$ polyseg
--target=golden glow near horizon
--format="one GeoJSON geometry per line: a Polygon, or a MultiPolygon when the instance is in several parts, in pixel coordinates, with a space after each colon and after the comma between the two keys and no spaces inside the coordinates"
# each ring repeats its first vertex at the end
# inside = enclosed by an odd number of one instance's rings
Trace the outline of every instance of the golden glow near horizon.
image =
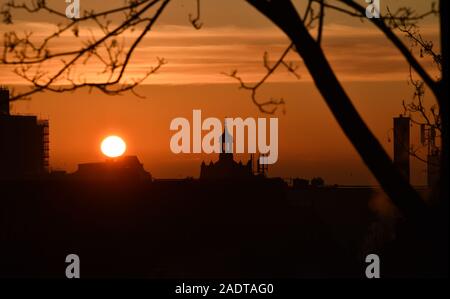
{"type": "Polygon", "coordinates": [[[101,146],[101,150],[104,155],[111,158],[114,158],[122,156],[126,150],[126,144],[123,139],[118,136],[108,136],[102,141],[101,146]]]}

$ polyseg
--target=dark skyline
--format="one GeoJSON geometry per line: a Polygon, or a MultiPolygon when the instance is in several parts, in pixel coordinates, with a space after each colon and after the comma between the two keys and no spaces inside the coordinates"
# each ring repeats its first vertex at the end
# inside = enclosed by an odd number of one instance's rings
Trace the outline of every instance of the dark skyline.
{"type": "Polygon", "coordinates": [[[188,0],[112,0],[106,8],[103,1],[68,1],[0,0],[2,42],[0,48],[0,185],[2,204],[0,210],[0,277],[71,277],[66,264],[81,258],[83,278],[222,279],[376,278],[383,277],[448,277],[448,88],[448,1],[442,0],[436,6],[422,1],[366,0],[234,0],[230,1],[188,0]]]}
{"type": "MultiPolygon", "coordinates": [[[[74,171],[78,163],[102,160],[98,145],[106,135],[121,134],[127,139],[130,153],[139,156],[151,172],[160,178],[198,176],[197,161],[214,160],[215,156],[196,155],[177,157],[171,154],[169,148],[170,132],[168,128],[172,118],[180,116],[187,117],[192,109],[200,108],[212,117],[239,116],[259,116],[258,110],[252,105],[248,93],[238,90],[236,82],[222,73],[236,69],[249,82],[257,80],[265,73],[261,58],[266,50],[273,61],[281,53],[288,41],[279,30],[242,1],[213,4],[207,1],[202,9],[204,17],[202,30],[195,30],[189,23],[187,15],[195,10],[195,1],[181,1],[170,4],[153,32],[144,38],[125,76],[136,77],[155,64],[155,57],[164,57],[168,63],[157,73],[149,77],[137,90],[148,99],[141,99],[130,93],[120,97],[109,97],[94,91],[91,95],[85,90],[63,95],[46,92],[35,94],[32,101],[19,101],[12,104],[12,112],[40,115],[51,120],[51,135],[50,168],[74,171]],[[222,17],[220,11],[230,12],[234,18],[222,17]],[[177,161],[178,166],[173,166],[172,161],[177,161]]],[[[330,182],[341,184],[377,184],[335,121],[312,82],[311,76],[297,56],[291,53],[287,58],[299,65],[300,80],[284,70],[278,70],[264,88],[262,97],[282,97],[286,100],[285,115],[280,109],[276,115],[280,120],[280,161],[270,169],[270,175],[288,177],[322,175],[330,182]]],[[[399,54],[398,50],[370,23],[351,18],[331,10],[327,14],[324,30],[323,48],[339,78],[352,98],[356,107],[387,152],[392,155],[392,123],[391,118],[403,112],[402,101],[410,98],[413,92],[408,84],[408,64],[399,54]]],[[[54,17],[43,18],[43,14],[28,15],[18,10],[14,25],[0,24],[1,31],[10,31],[13,25],[18,33],[32,25],[36,38],[42,37],[55,29],[54,17]]],[[[88,28],[95,28],[95,23],[81,26],[78,38],[68,31],[54,43],[60,50],[79,44],[89,36],[88,28]]],[[[421,33],[438,47],[438,17],[430,16],[421,21],[421,33]]],[[[23,90],[22,86],[14,85],[23,81],[12,73],[12,66],[1,65],[0,83],[23,90]]],[[[426,180],[424,164],[416,159],[412,159],[412,184],[424,185],[426,180]]],[[[430,6],[421,1],[384,1],[383,5],[394,9],[406,3],[418,11],[426,11],[430,6]]],[[[94,77],[99,65],[94,63],[86,66],[84,73],[94,77]]],[[[101,9],[101,4],[81,2],[83,8],[101,9]]],[[[418,130],[412,128],[412,144],[418,144],[418,130]]],[[[422,62],[428,70],[433,72],[432,62],[425,58],[422,62]]],[[[429,92],[425,99],[427,107],[435,103],[429,92]]],[[[126,32],[125,40],[131,39],[136,33],[126,32]]],[[[56,3],[54,7],[64,10],[64,3],[56,3]]],[[[295,1],[299,8],[304,9],[302,1],[295,1]]],[[[54,65],[48,65],[46,70],[53,70],[54,65]]],[[[398,33],[406,45],[410,43],[398,33]]]]}

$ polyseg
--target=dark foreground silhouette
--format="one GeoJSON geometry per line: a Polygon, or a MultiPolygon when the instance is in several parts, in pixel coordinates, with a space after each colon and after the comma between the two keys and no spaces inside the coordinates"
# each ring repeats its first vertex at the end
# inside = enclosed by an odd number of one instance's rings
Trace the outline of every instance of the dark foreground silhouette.
{"type": "MultiPolygon", "coordinates": [[[[65,277],[66,255],[74,253],[80,256],[81,277],[168,278],[298,278],[321,277],[365,277],[365,245],[373,225],[379,217],[369,209],[369,201],[374,195],[374,190],[367,188],[318,188],[291,190],[280,180],[255,180],[246,181],[199,181],[195,180],[175,181],[159,181],[152,183],[137,183],[122,181],[95,181],[57,180],[11,182],[1,182],[0,273],[1,277],[65,277]]],[[[382,260],[382,275],[439,275],[438,270],[410,272],[410,268],[401,268],[410,261],[408,252],[401,251],[403,247],[393,242],[394,250],[379,253],[382,260]]],[[[419,264],[430,264],[419,255],[411,268],[420,269],[419,264]]],[[[406,248],[421,247],[420,242],[408,240],[406,248]]]]}

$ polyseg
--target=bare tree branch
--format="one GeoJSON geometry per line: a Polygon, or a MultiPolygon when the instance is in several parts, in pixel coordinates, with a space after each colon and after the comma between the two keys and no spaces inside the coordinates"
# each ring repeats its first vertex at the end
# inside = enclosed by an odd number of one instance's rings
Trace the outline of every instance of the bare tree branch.
{"type": "Polygon", "coordinates": [[[320,44],[322,39],[322,35],[324,19],[325,16],[324,15],[325,10],[323,9],[325,8],[324,4],[324,0],[319,0],[320,7],[320,11],[319,16],[320,16],[319,21],[318,34],[317,38],[317,42],[320,44]]]}
{"type": "Polygon", "coordinates": [[[274,1],[252,0],[246,0],[275,24],[290,38],[298,53],[302,58],[318,89],[344,132],[385,191],[399,209],[407,218],[416,219],[420,218],[426,210],[425,205],[420,196],[404,178],[393,164],[389,156],[364,122],[332,70],[319,44],[311,36],[291,2],[287,0],[274,1]]]}
{"type": "MultiPolygon", "coordinates": [[[[428,86],[435,96],[439,104],[441,105],[442,100],[439,88],[439,83],[432,79],[430,76],[417,60],[408,48],[403,43],[391,29],[395,27],[396,21],[400,20],[404,23],[412,23],[425,17],[437,13],[433,4],[430,11],[420,15],[415,15],[413,10],[404,8],[398,10],[396,14],[393,14],[387,18],[371,18],[370,21],[376,25],[397,48],[402,54],[408,62],[428,86]]],[[[354,9],[362,15],[365,13],[365,8],[352,0],[339,0],[343,3],[354,9]]]]}
{"type": "MultiPolygon", "coordinates": [[[[151,29],[170,0],[130,0],[127,6],[112,9],[97,13],[85,11],[83,18],[70,20],[68,24],[59,26],[58,30],[46,38],[39,44],[32,42],[32,33],[27,33],[21,38],[14,32],[5,33],[3,52],[0,60],[1,64],[19,66],[13,71],[33,86],[29,91],[12,95],[11,100],[15,100],[28,97],[37,92],[47,90],[54,92],[61,92],[72,91],[84,87],[95,88],[106,94],[113,95],[128,91],[135,93],[133,89],[151,75],[158,71],[167,61],[158,57],[156,66],[150,68],[141,78],[123,80],[128,65],[135,49],[151,29]],[[98,39],[91,32],[91,38],[83,42],[84,46],[80,49],[52,53],[48,47],[49,42],[71,29],[75,37],[79,36],[78,24],[88,21],[94,22],[104,35],[98,39]],[[105,66],[101,74],[108,75],[106,80],[88,80],[79,76],[76,71],[77,66],[85,65],[94,57],[105,66]],[[141,24],[145,25],[141,32],[128,49],[125,49],[124,42],[120,43],[116,39],[127,30],[134,30],[141,24]],[[105,18],[109,15],[119,13],[125,14],[125,20],[111,30],[111,21],[100,21],[100,17],[105,18]],[[54,73],[42,72],[43,65],[57,59],[63,65],[54,73]],[[143,15],[156,5],[161,4],[151,16],[143,15]]],[[[25,4],[17,4],[12,0],[10,0],[2,11],[7,11],[11,9],[23,9],[32,13],[37,11],[44,10],[52,13],[55,11],[47,6],[45,1],[40,1],[32,7],[25,4]]]]}
{"type": "Polygon", "coordinates": [[[200,4],[201,6],[201,0],[196,0],[197,12],[196,16],[194,18],[190,13],[189,15],[189,19],[194,28],[198,30],[202,28],[203,23],[200,23],[200,13],[201,9],[200,4]]]}
{"type": "Polygon", "coordinates": [[[285,59],[286,57],[293,48],[293,44],[290,44],[283,52],[276,62],[271,66],[269,60],[268,53],[264,52],[263,63],[266,70],[266,74],[257,82],[253,84],[245,83],[243,79],[238,75],[238,71],[235,70],[228,74],[224,73],[226,75],[237,80],[240,84],[240,88],[251,91],[251,98],[253,102],[258,108],[261,112],[269,114],[274,114],[276,111],[279,105],[284,105],[285,103],[284,98],[271,98],[266,101],[259,101],[257,96],[257,92],[260,87],[267,81],[278,68],[279,66],[283,66],[299,80],[300,76],[296,71],[298,67],[291,62],[286,62],[285,59]]]}

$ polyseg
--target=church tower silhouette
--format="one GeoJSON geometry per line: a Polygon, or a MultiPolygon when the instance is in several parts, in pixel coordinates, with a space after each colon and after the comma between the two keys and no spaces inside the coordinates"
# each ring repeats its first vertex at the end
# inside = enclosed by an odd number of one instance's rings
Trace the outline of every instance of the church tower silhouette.
{"type": "Polygon", "coordinates": [[[221,146],[221,151],[219,156],[219,160],[223,160],[224,159],[228,160],[233,160],[233,137],[229,132],[226,119],[225,117],[224,126],[224,131],[220,138],[221,146]]]}

